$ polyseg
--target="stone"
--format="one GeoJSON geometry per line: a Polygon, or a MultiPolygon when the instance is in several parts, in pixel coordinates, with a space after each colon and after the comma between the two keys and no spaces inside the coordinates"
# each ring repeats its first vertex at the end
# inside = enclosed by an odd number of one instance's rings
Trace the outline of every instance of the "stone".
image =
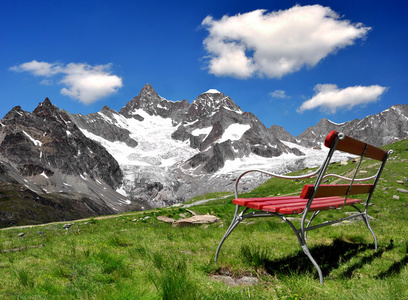
{"type": "Polygon", "coordinates": [[[340,165],[346,165],[349,163],[346,161],[342,161],[341,160],[340,165]]]}
{"type": "Polygon", "coordinates": [[[40,235],[43,235],[45,233],[42,231],[38,231],[36,232],[40,235]]]}
{"type": "Polygon", "coordinates": [[[399,200],[401,198],[397,195],[393,195],[393,199],[399,200]]]}
{"type": "Polygon", "coordinates": [[[63,227],[63,228],[67,230],[73,225],[71,224],[64,224],[63,227]]]}
{"type": "Polygon", "coordinates": [[[176,221],[173,224],[174,227],[181,226],[190,226],[196,224],[208,224],[218,222],[220,221],[220,218],[217,217],[212,215],[197,215],[192,217],[176,221]]]}
{"type": "Polygon", "coordinates": [[[18,236],[20,237],[22,237],[26,234],[22,233],[19,233],[18,236]]]}
{"type": "Polygon", "coordinates": [[[234,278],[230,276],[224,275],[213,275],[212,278],[216,280],[221,281],[230,286],[242,286],[240,285],[247,286],[251,286],[259,282],[259,279],[255,277],[244,276],[239,278],[234,278]]]}
{"type": "Polygon", "coordinates": [[[400,188],[398,188],[397,191],[403,193],[408,193],[408,190],[400,188]]]}
{"type": "Polygon", "coordinates": [[[404,181],[400,180],[398,181],[397,182],[397,183],[402,184],[404,184],[404,181]]]}
{"type": "Polygon", "coordinates": [[[176,220],[175,219],[164,216],[159,216],[156,218],[160,221],[168,223],[174,223],[176,220]]]}

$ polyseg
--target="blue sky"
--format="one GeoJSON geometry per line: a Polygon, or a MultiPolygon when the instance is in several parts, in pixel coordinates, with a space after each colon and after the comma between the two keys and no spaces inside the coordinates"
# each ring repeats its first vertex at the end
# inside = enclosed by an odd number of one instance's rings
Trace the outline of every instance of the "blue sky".
{"type": "Polygon", "coordinates": [[[148,83],[165,99],[177,101],[186,99],[191,103],[200,94],[210,89],[216,89],[231,97],[244,111],[252,112],[268,127],[279,124],[295,136],[324,117],[339,123],[381,112],[394,104],[407,104],[408,84],[408,19],[406,13],[408,6],[405,1],[271,1],[212,1],[102,1],[1,1],[0,16],[0,119],[17,104],[27,111],[31,111],[47,97],[57,106],[70,112],[86,114],[96,112],[106,105],[118,111],[148,83]]]}

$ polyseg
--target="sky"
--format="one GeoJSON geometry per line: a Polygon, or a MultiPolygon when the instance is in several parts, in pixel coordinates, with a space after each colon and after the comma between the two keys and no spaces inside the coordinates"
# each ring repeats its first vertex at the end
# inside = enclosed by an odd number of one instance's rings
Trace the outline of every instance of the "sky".
{"type": "Polygon", "coordinates": [[[75,1],[46,1],[0,0],[0,119],[17,104],[25,111],[33,111],[47,96],[56,107],[72,112],[86,114],[100,111],[104,105],[118,111],[137,95],[148,82],[160,96],[173,101],[186,99],[190,103],[209,89],[215,89],[232,98],[241,109],[257,116],[265,126],[280,125],[295,137],[324,118],[340,123],[379,113],[392,105],[408,103],[408,33],[407,2],[398,0],[380,1],[333,0],[329,1],[259,1],[223,0],[191,1],[127,1],[123,0],[75,1]]]}

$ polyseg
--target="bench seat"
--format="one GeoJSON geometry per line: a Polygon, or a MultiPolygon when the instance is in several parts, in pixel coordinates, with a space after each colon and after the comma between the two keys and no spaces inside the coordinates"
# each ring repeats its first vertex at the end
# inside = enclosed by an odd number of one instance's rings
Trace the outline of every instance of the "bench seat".
{"type": "MultiPolygon", "coordinates": [[[[245,206],[249,208],[260,210],[267,212],[271,212],[283,214],[295,214],[302,213],[308,201],[308,199],[301,198],[300,196],[285,196],[283,197],[277,197],[255,198],[244,198],[234,199],[233,203],[241,206],[245,206]]],[[[361,203],[361,199],[347,199],[345,203],[344,202],[344,197],[333,196],[335,197],[324,197],[315,199],[310,207],[309,211],[314,211],[332,209],[342,207],[343,205],[352,205],[361,203]]]]}

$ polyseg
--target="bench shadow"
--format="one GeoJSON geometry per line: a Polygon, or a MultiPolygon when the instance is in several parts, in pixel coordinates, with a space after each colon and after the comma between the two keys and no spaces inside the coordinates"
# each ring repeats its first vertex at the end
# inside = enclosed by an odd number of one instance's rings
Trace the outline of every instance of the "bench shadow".
{"type": "Polygon", "coordinates": [[[403,258],[399,261],[393,263],[387,270],[380,273],[375,277],[378,279],[383,279],[387,277],[392,276],[401,272],[401,270],[405,268],[408,264],[408,254],[405,254],[405,257],[403,258]]]}
{"type": "MultiPolygon", "coordinates": [[[[359,253],[364,252],[368,249],[374,249],[373,244],[357,243],[353,243],[345,241],[341,239],[335,239],[331,245],[319,245],[309,248],[312,255],[321,268],[324,277],[327,277],[333,269],[337,269],[341,265],[349,261],[359,253]]],[[[315,267],[301,249],[294,254],[275,260],[264,259],[262,263],[266,271],[271,275],[278,276],[285,276],[293,274],[301,275],[305,273],[311,273],[318,277],[318,275],[315,267]]],[[[362,257],[356,262],[346,268],[339,276],[343,278],[351,278],[354,271],[370,263],[375,259],[381,257],[385,251],[393,249],[388,247],[386,248],[380,248],[371,255],[362,257]]],[[[405,258],[389,267],[389,269],[377,275],[378,278],[383,278],[401,271],[408,262],[408,254],[405,258]]]]}

